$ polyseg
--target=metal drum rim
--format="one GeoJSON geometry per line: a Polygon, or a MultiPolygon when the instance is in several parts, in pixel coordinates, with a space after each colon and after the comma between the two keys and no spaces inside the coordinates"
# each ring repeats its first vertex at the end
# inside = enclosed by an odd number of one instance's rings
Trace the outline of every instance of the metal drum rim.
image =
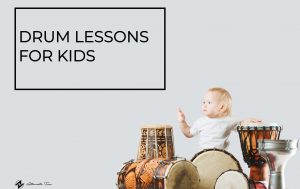
{"type": "Polygon", "coordinates": [[[289,150],[287,151],[294,150],[298,149],[298,146],[299,140],[287,139],[286,140],[282,139],[280,140],[258,140],[258,148],[256,148],[260,151],[270,151],[277,150],[282,151],[289,150]]]}
{"type": "Polygon", "coordinates": [[[292,143],[296,142],[296,143],[300,140],[296,139],[280,139],[276,140],[266,139],[258,139],[257,142],[260,143],[292,143]]]}

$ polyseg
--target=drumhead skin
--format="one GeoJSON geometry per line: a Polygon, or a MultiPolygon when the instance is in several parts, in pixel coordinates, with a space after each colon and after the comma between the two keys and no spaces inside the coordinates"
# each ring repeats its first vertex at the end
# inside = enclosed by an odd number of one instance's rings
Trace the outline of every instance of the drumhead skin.
{"type": "Polygon", "coordinates": [[[149,128],[153,129],[154,128],[158,129],[165,128],[172,128],[172,126],[167,124],[149,124],[141,126],[141,129],[145,129],[149,128]]]}
{"type": "Polygon", "coordinates": [[[191,162],[183,160],[179,160],[170,166],[170,169],[166,171],[165,188],[163,189],[200,189],[199,182],[199,177],[197,169],[191,162]]]}
{"type": "Polygon", "coordinates": [[[243,173],[241,171],[233,170],[230,170],[223,172],[218,178],[215,184],[215,185],[214,189],[250,189],[250,188],[247,176],[243,173]]]}
{"type": "Polygon", "coordinates": [[[228,170],[237,170],[242,171],[241,167],[238,161],[233,155],[228,152],[224,150],[216,149],[207,149],[200,152],[193,157],[191,161],[197,168],[199,174],[200,180],[200,188],[203,189],[213,189],[216,181],[219,176],[224,172],[228,170]]]}

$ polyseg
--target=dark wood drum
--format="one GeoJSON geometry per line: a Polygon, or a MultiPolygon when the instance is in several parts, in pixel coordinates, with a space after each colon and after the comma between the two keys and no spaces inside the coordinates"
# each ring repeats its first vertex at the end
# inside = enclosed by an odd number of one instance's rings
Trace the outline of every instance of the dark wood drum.
{"type": "Polygon", "coordinates": [[[241,146],[242,151],[244,159],[250,169],[250,174],[249,178],[252,180],[257,181],[267,181],[268,179],[269,169],[265,159],[259,154],[258,148],[258,144],[257,140],[263,140],[267,139],[272,140],[277,140],[279,139],[282,128],[281,126],[238,126],[237,129],[239,135],[241,146]]]}
{"type": "Polygon", "coordinates": [[[130,161],[124,163],[124,165],[120,171],[120,172],[117,173],[118,177],[118,181],[117,185],[119,189],[136,189],[136,176],[135,171],[138,164],[138,162],[134,162],[134,160],[130,160],[130,161]]]}
{"type": "Polygon", "coordinates": [[[173,131],[171,126],[167,125],[147,125],[141,128],[141,137],[138,151],[137,160],[140,160],[156,158],[161,158],[172,159],[174,156],[174,148],[173,131]]]}

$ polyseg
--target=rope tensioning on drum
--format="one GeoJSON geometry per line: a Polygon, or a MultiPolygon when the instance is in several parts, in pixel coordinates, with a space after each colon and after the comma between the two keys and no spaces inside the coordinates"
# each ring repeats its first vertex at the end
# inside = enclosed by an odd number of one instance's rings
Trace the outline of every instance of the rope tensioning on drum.
{"type": "MultiPolygon", "coordinates": [[[[252,149],[252,141],[250,137],[251,135],[250,127],[248,126],[247,128],[249,132],[243,134],[241,131],[241,133],[242,137],[240,137],[241,141],[242,152],[243,151],[244,151],[243,155],[245,162],[249,162],[251,163],[247,165],[249,166],[248,167],[252,166],[250,164],[253,164],[253,161],[252,156],[253,158],[252,149]],[[247,149],[247,140],[248,140],[250,144],[249,148],[251,149],[247,149]],[[252,155],[248,155],[249,152],[252,155]],[[244,141],[242,140],[244,137],[244,141]]],[[[243,127],[240,128],[243,130],[243,127]]]]}
{"type": "Polygon", "coordinates": [[[177,159],[175,160],[179,159],[186,160],[186,158],[177,156],[173,156],[173,159],[177,159]]]}
{"type": "Polygon", "coordinates": [[[253,165],[258,166],[260,167],[266,163],[266,160],[259,155],[259,152],[257,148],[257,141],[260,136],[259,135],[261,132],[262,136],[261,136],[263,141],[270,138],[271,139],[278,140],[280,136],[280,132],[282,128],[281,126],[264,126],[260,127],[261,131],[258,127],[254,127],[246,126],[248,127],[240,126],[238,128],[242,151],[243,151],[243,156],[245,161],[248,165],[249,168],[253,165]],[[253,140],[253,136],[254,138],[256,140],[253,140]]]}

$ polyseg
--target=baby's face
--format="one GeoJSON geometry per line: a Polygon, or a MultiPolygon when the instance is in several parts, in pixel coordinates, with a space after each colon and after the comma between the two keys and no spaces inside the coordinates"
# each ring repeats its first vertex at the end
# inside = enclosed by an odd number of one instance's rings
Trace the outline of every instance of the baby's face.
{"type": "Polygon", "coordinates": [[[205,94],[203,101],[202,102],[202,110],[203,114],[210,118],[217,118],[221,116],[222,114],[221,109],[222,103],[221,105],[219,95],[217,92],[213,92],[209,91],[205,94]]]}

